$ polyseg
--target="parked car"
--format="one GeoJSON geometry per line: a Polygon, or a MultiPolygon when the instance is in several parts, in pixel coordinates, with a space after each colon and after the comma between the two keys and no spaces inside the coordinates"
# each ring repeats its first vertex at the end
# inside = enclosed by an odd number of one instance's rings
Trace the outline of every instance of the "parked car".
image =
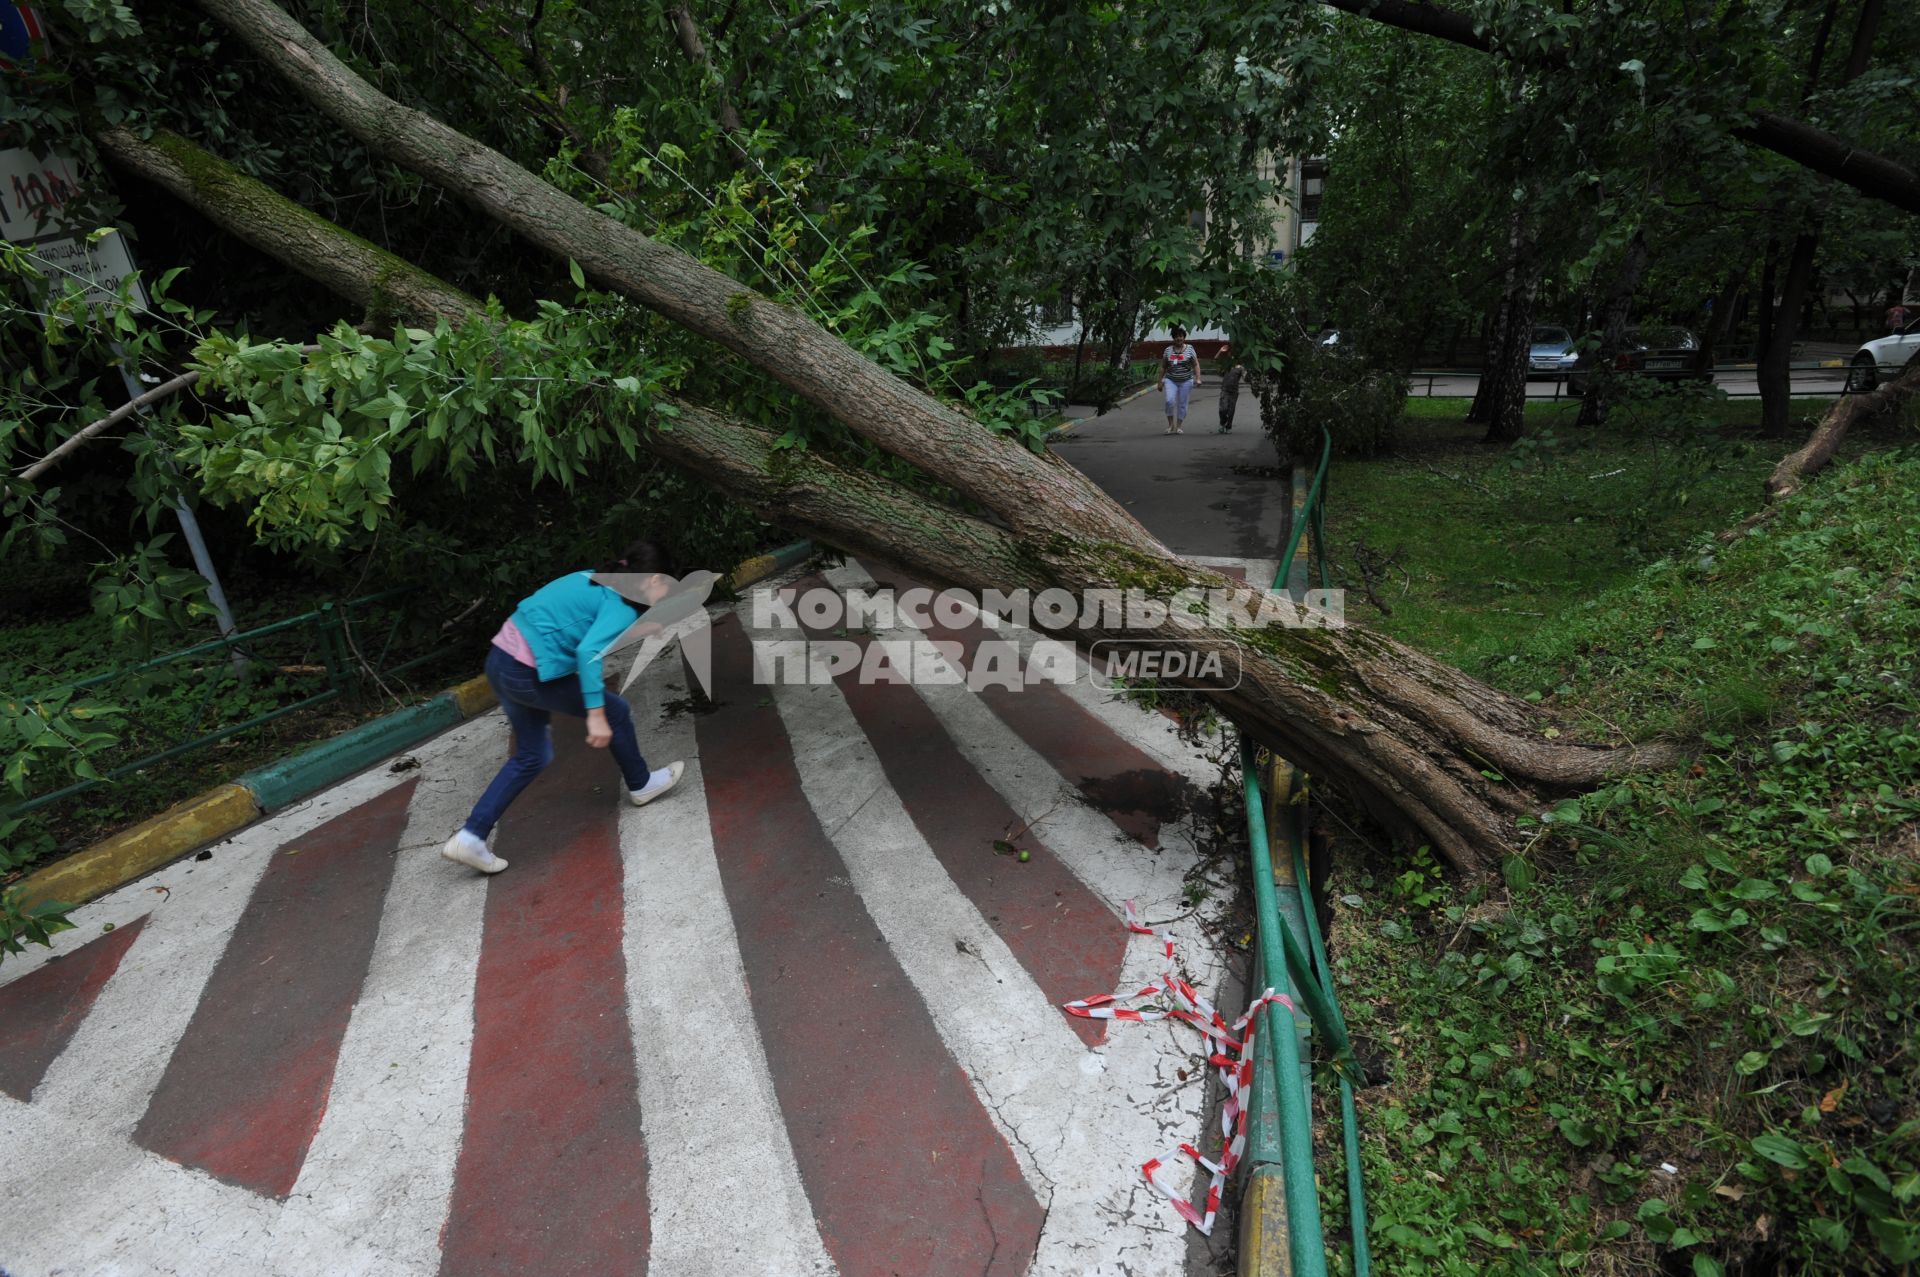
{"type": "MultiPolygon", "coordinates": [[[[1614,372],[1666,382],[1693,382],[1710,384],[1713,376],[1707,353],[1696,335],[1682,327],[1663,325],[1644,325],[1628,328],[1623,335],[1622,347],[1614,359],[1614,372]]],[[[1583,396],[1592,377],[1597,348],[1582,351],[1568,377],[1567,390],[1570,395],[1583,396]]]]}
{"type": "Polygon", "coordinates": [[[1920,319],[1914,319],[1898,332],[1864,344],[1854,356],[1850,366],[1847,387],[1849,393],[1864,393],[1872,390],[1882,381],[1897,375],[1911,362],[1920,356],[1920,319]]]}
{"type": "Polygon", "coordinates": [[[1547,378],[1564,376],[1572,370],[1578,359],[1574,340],[1568,329],[1547,325],[1537,325],[1533,328],[1528,359],[1528,378],[1547,378]]]}

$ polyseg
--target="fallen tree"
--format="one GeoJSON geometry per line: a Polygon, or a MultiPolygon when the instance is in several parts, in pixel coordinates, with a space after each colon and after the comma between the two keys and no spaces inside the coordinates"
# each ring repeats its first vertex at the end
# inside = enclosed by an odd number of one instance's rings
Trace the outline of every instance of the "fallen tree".
{"type": "Polygon", "coordinates": [[[1915,359],[1894,379],[1867,393],[1841,396],[1824,415],[1803,446],[1781,460],[1765,482],[1768,502],[1776,502],[1797,492],[1806,479],[1821,469],[1830,461],[1848,432],[1855,426],[1893,412],[1920,396],[1920,359],[1915,359]]]}
{"type": "MultiPolygon", "coordinates": [[[[648,430],[644,445],[788,526],[942,584],[975,589],[1146,589],[1164,600],[1186,591],[1233,590],[1235,582],[1177,558],[1079,472],[1050,454],[1037,454],[881,369],[801,314],[589,207],[438,120],[380,94],[276,6],[257,0],[201,0],[286,80],[374,151],[421,174],[551,253],[578,263],[600,284],[723,346],[833,417],[853,434],[964,496],[977,510],[940,502],[917,489],[814,453],[780,452],[774,432],[691,403],[678,403],[670,428],[648,430]]],[[[1237,687],[1201,690],[1236,724],[1470,873],[1481,873],[1521,841],[1515,817],[1627,769],[1672,762],[1675,746],[1576,741],[1552,729],[1540,711],[1397,642],[1359,627],[1248,630],[1210,606],[1162,636],[1197,652],[1227,656],[1244,671],[1237,687]]],[[[177,143],[146,143],[128,132],[105,130],[101,147],[296,269],[350,295],[371,294],[378,277],[408,278],[438,314],[471,315],[471,299],[418,281],[410,264],[367,254],[343,262],[309,210],[251,188],[245,201],[209,197],[208,182],[222,180],[218,161],[181,162],[177,143]]],[[[1110,636],[1091,626],[1071,633],[1084,639],[1110,636]]]]}

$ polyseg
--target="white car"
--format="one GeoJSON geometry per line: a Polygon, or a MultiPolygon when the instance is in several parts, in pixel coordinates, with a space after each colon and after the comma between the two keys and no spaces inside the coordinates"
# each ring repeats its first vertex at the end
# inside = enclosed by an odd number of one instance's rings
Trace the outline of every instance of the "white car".
{"type": "Polygon", "coordinates": [[[1852,359],[1846,388],[1849,393],[1863,393],[1873,390],[1880,382],[1898,375],[1911,361],[1920,356],[1920,318],[1915,318],[1898,332],[1864,344],[1852,359]]]}

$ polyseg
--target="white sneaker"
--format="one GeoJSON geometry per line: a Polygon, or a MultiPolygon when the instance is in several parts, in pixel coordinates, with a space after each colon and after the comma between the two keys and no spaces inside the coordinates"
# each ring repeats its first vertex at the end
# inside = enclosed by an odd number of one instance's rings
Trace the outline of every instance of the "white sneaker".
{"type": "Polygon", "coordinates": [[[493,854],[484,841],[464,828],[454,835],[442,848],[441,855],[447,860],[466,865],[485,874],[497,873],[509,867],[507,861],[493,854]]]}
{"type": "Polygon", "coordinates": [[[675,787],[682,777],[684,766],[683,761],[676,761],[664,768],[653,771],[647,784],[642,789],[629,791],[630,801],[636,806],[643,806],[653,801],[675,787]]]}

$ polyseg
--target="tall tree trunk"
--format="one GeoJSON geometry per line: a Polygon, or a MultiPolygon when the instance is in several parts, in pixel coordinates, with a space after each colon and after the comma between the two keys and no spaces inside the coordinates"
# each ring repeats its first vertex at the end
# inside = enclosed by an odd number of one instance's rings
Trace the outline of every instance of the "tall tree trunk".
{"type": "Polygon", "coordinates": [[[1795,237],[1782,283],[1778,305],[1773,314],[1766,342],[1760,354],[1757,372],[1762,409],[1762,428],[1769,432],[1785,430],[1787,426],[1791,399],[1791,363],[1794,341],[1798,334],[1803,305],[1812,276],[1819,231],[1817,223],[1810,223],[1795,237]]]}
{"type": "Polygon", "coordinates": [[[1704,361],[1710,368],[1717,363],[1719,348],[1732,325],[1736,301],[1746,280],[1746,267],[1729,272],[1725,286],[1715,299],[1713,312],[1704,335],[1704,361]]]}
{"type": "Polygon", "coordinates": [[[1483,355],[1481,376],[1466,418],[1469,423],[1488,423],[1494,420],[1497,406],[1507,394],[1504,381],[1511,367],[1510,348],[1515,330],[1516,302],[1522,288],[1532,286],[1527,277],[1525,230],[1520,201],[1514,200],[1508,215],[1508,239],[1502,275],[1502,290],[1490,323],[1487,345],[1483,355]]]}
{"type": "Polygon", "coordinates": [[[1618,386],[1614,365],[1622,346],[1633,299],[1639,287],[1648,262],[1648,249],[1644,233],[1637,229],[1628,244],[1623,261],[1606,301],[1600,345],[1596,353],[1577,425],[1585,428],[1603,424],[1618,386]]]}
{"type": "MultiPolygon", "coordinates": [[[[1145,589],[1163,599],[1187,590],[1242,589],[1214,571],[1178,560],[1078,471],[1051,454],[1036,454],[891,376],[805,318],[571,198],[439,121],[386,99],[268,0],[201,0],[203,5],[309,99],[376,151],[454,192],[557,257],[570,257],[600,282],[727,348],[827,412],[854,434],[972,498],[991,518],[939,505],[903,486],[811,456],[793,470],[772,463],[772,433],[684,404],[671,431],[648,431],[649,446],[688,465],[777,519],[836,544],[884,559],[940,583],[979,589],[1145,589]]],[[[1231,662],[1243,672],[1236,687],[1195,686],[1247,732],[1425,841],[1463,870],[1479,873],[1521,840],[1514,819],[1554,793],[1587,787],[1626,768],[1672,762],[1675,748],[1589,745],[1545,738],[1539,711],[1403,644],[1358,627],[1260,630],[1241,627],[1210,598],[1159,627],[1162,640],[1231,662]]],[[[1074,636],[1104,635],[1111,623],[1083,618],[1074,636]]],[[[286,217],[311,222],[312,214],[289,207],[286,217]]]]}
{"type": "Polygon", "coordinates": [[[1531,347],[1533,306],[1536,284],[1530,260],[1524,259],[1517,274],[1515,294],[1509,299],[1506,339],[1500,354],[1501,365],[1496,383],[1498,389],[1488,417],[1488,428],[1483,443],[1511,443],[1524,436],[1528,362],[1531,347]]]}

